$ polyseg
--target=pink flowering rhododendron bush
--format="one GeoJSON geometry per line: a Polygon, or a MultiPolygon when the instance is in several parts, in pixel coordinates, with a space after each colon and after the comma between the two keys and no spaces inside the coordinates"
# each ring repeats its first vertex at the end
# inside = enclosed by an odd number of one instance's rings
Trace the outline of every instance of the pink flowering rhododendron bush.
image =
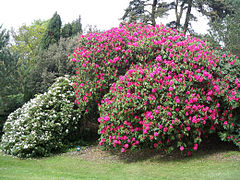
{"type": "Polygon", "coordinates": [[[190,153],[198,148],[204,137],[211,133],[218,133],[223,141],[231,141],[240,147],[239,136],[240,130],[239,113],[240,81],[239,73],[240,67],[239,59],[233,55],[226,55],[220,50],[212,50],[202,41],[194,37],[186,36],[177,30],[167,28],[163,26],[144,26],[140,24],[129,24],[101,33],[84,34],[79,41],[80,45],[71,56],[73,61],[77,64],[77,73],[75,77],[75,85],[76,103],[85,115],[97,115],[96,107],[98,103],[100,117],[97,119],[100,124],[99,132],[101,136],[98,144],[119,149],[123,152],[127,149],[145,146],[162,149],[169,152],[175,149],[190,153]]]}
{"type": "MultiPolygon", "coordinates": [[[[178,33],[179,35],[175,41],[180,41],[184,39],[184,35],[166,28],[162,26],[156,27],[130,24],[109,30],[102,33],[93,33],[82,35],[79,41],[79,47],[75,49],[74,53],[71,56],[71,60],[77,64],[77,74],[75,78],[75,85],[76,99],[75,103],[78,104],[85,114],[91,114],[96,112],[97,103],[99,103],[102,98],[109,90],[110,85],[116,81],[120,75],[124,75],[129,68],[131,64],[145,63],[155,58],[160,49],[157,47],[151,48],[150,43],[146,52],[144,49],[147,45],[143,45],[147,39],[155,38],[161,40],[157,37],[159,36],[163,37],[161,42],[167,47],[169,42],[167,41],[168,36],[178,33]],[[149,57],[147,58],[142,58],[142,53],[149,57]],[[147,54],[146,53],[150,48],[152,52],[147,54]]],[[[159,46],[160,41],[156,43],[159,46]]]]}

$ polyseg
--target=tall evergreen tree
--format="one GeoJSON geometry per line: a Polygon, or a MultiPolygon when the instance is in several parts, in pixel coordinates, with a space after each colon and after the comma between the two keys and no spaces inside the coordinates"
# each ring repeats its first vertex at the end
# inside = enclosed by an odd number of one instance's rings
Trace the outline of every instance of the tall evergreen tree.
{"type": "Polygon", "coordinates": [[[70,23],[64,25],[62,29],[62,37],[65,38],[72,37],[78,34],[78,33],[82,33],[83,32],[82,27],[81,21],[81,17],[79,16],[76,20],[72,21],[71,25],[70,23]]]}
{"type": "Polygon", "coordinates": [[[62,29],[62,36],[63,38],[67,38],[72,36],[72,26],[69,22],[68,24],[65,24],[62,29]]]}
{"type": "Polygon", "coordinates": [[[57,43],[59,41],[61,34],[61,26],[62,24],[60,16],[59,16],[56,11],[55,13],[52,18],[51,18],[49,22],[46,30],[41,40],[40,45],[40,49],[47,49],[51,43],[52,44],[57,43]]]}
{"type": "Polygon", "coordinates": [[[80,15],[78,18],[71,23],[72,27],[72,36],[79,34],[77,33],[82,33],[83,32],[82,28],[81,17],[80,15]]]}

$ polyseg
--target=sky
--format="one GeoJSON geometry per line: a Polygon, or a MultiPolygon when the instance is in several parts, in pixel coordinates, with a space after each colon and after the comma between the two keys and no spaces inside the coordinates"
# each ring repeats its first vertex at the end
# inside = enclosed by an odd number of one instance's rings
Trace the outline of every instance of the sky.
{"type": "MultiPolygon", "coordinates": [[[[123,15],[125,10],[128,6],[130,0],[63,0],[2,0],[0,8],[0,25],[3,24],[3,27],[10,30],[13,27],[15,30],[24,24],[29,25],[35,20],[39,19],[44,20],[50,19],[56,11],[60,16],[63,24],[71,22],[81,16],[83,28],[87,26],[87,24],[95,26],[96,25],[98,29],[103,30],[111,29],[113,27],[117,27],[120,23],[120,19],[123,15]]],[[[194,28],[196,32],[203,33],[207,31],[206,20],[200,18],[198,22],[194,24],[194,28]]],[[[163,19],[160,21],[164,23],[172,17],[168,17],[168,19],[163,19]]]]}

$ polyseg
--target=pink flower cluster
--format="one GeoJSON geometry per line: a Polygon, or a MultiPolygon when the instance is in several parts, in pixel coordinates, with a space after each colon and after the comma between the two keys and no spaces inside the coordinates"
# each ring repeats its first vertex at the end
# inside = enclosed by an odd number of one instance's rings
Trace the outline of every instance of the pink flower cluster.
{"type": "Polygon", "coordinates": [[[239,135],[240,127],[232,115],[239,106],[240,90],[240,81],[235,75],[228,73],[224,74],[221,70],[227,65],[231,67],[240,67],[239,62],[236,56],[219,55],[198,38],[187,36],[177,30],[159,26],[144,26],[140,24],[127,24],[102,33],[93,33],[81,36],[79,47],[72,53],[72,59],[77,65],[77,72],[75,79],[76,104],[84,109],[94,102],[98,102],[100,116],[98,120],[100,127],[99,131],[101,135],[99,144],[121,149],[121,153],[132,147],[151,145],[155,148],[160,148],[169,152],[177,147],[181,151],[191,152],[197,150],[200,143],[207,134],[220,131],[228,135],[224,140],[230,140],[239,146],[239,135]]]}

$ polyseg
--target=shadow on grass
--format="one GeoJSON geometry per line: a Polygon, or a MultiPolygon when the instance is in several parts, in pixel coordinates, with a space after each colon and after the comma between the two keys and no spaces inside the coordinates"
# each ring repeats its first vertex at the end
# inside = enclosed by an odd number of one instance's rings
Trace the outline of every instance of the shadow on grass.
{"type": "MultiPolygon", "coordinates": [[[[207,141],[202,143],[199,147],[199,149],[195,152],[190,157],[185,155],[178,151],[173,151],[172,153],[168,154],[160,150],[152,149],[143,149],[131,150],[127,151],[124,153],[122,153],[116,150],[109,150],[110,155],[113,156],[118,157],[119,160],[123,162],[128,163],[146,161],[146,160],[150,162],[174,162],[178,161],[179,162],[189,160],[208,158],[210,157],[213,159],[219,160],[223,157],[218,155],[230,151],[239,152],[239,148],[237,148],[234,144],[226,142],[222,142],[218,137],[214,136],[211,136],[207,141]]],[[[237,159],[239,160],[240,157],[238,155],[237,159]]]]}

